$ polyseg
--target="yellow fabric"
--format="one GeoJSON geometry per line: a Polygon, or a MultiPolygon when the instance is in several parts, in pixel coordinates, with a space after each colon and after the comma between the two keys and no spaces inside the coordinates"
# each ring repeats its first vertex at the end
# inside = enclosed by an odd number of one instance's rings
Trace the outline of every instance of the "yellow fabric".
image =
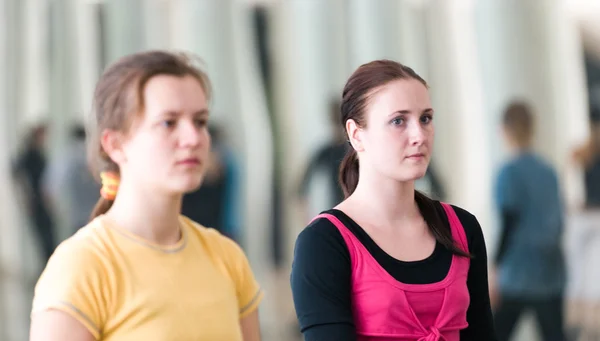
{"type": "Polygon", "coordinates": [[[59,246],[50,260],[36,286],[32,314],[49,309],[56,309],[67,313],[79,321],[99,340],[161,340],[226,340],[231,341],[242,340],[239,320],[257,309],[263,295],[244,254],[237,244],[214,230],[197,225],[185,217],[181,218],[183,236],[179,243],[168,248],[152,244],[111,224],[105,217],[100,216],[59,246]]]}

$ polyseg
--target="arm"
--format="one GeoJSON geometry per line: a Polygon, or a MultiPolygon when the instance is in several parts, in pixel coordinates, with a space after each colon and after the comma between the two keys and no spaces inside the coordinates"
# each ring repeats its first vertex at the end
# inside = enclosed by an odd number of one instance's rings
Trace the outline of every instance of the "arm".
{"type": "Polygon", "coordinates": [[[70,340],[79,341],[100,340],[103,326],[106,320],[109,295],[109,286],[106,280],[108,270],[104,267],[95,252],[82,240],[74,240],[70,239],[60,245],[50,259],[35,288],[31,318],[30,336],[32,341],[49,341],[70,340]]]}
{"type": "Polygon", "coordinates": [[[327,220],[319,219],[300,233],[296,242],[291,277],[291,285],[295,309],[305,341],[338,340],[352,341],[356,340],[356,333],[353,318],[351,303],[351,272],[350,257],[344,241],[335,227],[327,220]]]}
{"type": "Polygon", "coordinates": [[[508,245],[510,239],[515,230],[515,226],[517,219],[517,214],[508,210],[503,210],[500,215],[501,229],[499,239],[499,243],[494,260],[494,265],[496,266],[500,264],[506,252],[508,245]]]}
{"type": "Polygon", "coordinates": [[[500,173],[496,182],[495,189],[495,202],[500,221],[500,228],[499,243],[495,259],[495,265],[499,264],[505,254],[515,227],[518,216],[518,211],[521,206],[519,200],[520,196],[519,192],[519,188],[515,178],[514,172],[511,168],[505,167],[500,173]]]}
{"type": "Polygon", "coordinates": [[[30,341],[61,341],[65,340],[80,341],[95,341],[96,339],[88,330],[84,325],[74,318],[63,312],[56,310],[48,310],[36,314],[32,316],[30,334],[30,341]]]}
{"type": "Polygon", "coordinates": [[[224,259],[230,275],[236,288],[236,294],[238,303],[240,324],[244,341],[260,341],[260,328],[258,308],[263,298],[264,294],[255,278],[249,263],[242,249],[232,240],[226,237],[219,236],[224,259]]]}
{"type": "Polygon", "coordinates": [[[261,338],[260,333],[260,327],[258,310],[255,310],[248,315],[240,320],[241,329],[242,331],[243,341],[260,341],[261,338]]]}
{"type": "Polygon", "coordinates": [[[467,312],[467,319],[469,326],[465,329],[461,331],[461,340],[466,341],[497,341],[495,333],[489,293],[488,282],[487,253],[484,238],[481,227],[476,219],[473,215],[469,215],[468,220],[462,224],[471,227],[473,235],[471,243],[469,247],[473,258],[471,259],[467,282],[470,298],[470,305],[467,312]]]}

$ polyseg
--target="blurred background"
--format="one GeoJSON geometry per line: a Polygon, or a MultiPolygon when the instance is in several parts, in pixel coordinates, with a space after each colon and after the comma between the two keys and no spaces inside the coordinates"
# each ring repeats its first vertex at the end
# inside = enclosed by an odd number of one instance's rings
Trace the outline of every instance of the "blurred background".
{"type": "MultiPolygon", "coordinates": [[[[268,293],[260,311],[266,340],[299,340],[289,285],[289,275],[295,238],[311,217],[339,200],[329,172],[338,162],[336,148],[340,142],[338,116],[331,116],[346,79],[360,64],[383,57],[412,66],[428,82],[436,114],[435,152],[429,174],[417,185],[425,192],[465,208],[477,216],[483,228],[491,260],[496,248],[499,226],[493,198],[493,186],[497,172],[508,155],[500,132],[502,111],[514,99],[523,99],[532,105],[537,119],[534,149],[554,166],[560,177],[566,212],[564,243],[569,265],[569,285],[566,324],[579,335],[574,340],[600,340],[600,266],[591,263],[600,260],[600,219],[586,203],[586,193],[600,182],[575,155],[597,137],[594,108],[600,109],[600,3],[596,1],[549,0],[0,0],[0,340],[15,341],[27,340],[33,286],[53,248],[84,224],[100,189],[85,170],[85,130],[81,127],[89,114],[94,86],[104,67],[123,55],[150,49],[165,49],[191,52],[201,57],[214,85],[213,136],[217,136],[214,173],[200,191],[189,195],[190,207],[212,207],[194,219],[232,235],[246,250],[256,275],[268,293]]],[[[541,340],[529,316],[520,322],[514,340],[541,340]]]]}

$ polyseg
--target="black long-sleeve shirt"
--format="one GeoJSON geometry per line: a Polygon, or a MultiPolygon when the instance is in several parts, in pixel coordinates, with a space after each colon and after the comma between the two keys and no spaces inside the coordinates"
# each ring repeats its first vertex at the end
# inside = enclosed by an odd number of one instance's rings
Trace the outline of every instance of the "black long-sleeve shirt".
{"type": "MultiPolygon", "coordinates": [[[[356,336],[351,303],[351,260],[345,241],[335,226],[326,219],[317,219],[300,233],[296,243],[291,280],[294,302],[301,329],[306,341],[337,340],[351,341],[356,340],[356,336]]],[[[487,254],[482,230],[476,218],[465,210],[455,207],[455,211],[465,230],[470,252],[473,256],[468,274],[467,285],[470,296],[470,305],[467,312],[469,327],[461,331],[461,341],[496,341],[489,298],[487,268],[487,254]]],[[[434,252],[424,260],[413,262],[403,262],[392,257],[380,248],[359,225],[341,211],[333,209],[325,212],[335,216],[356,236],[380,265],[398,281],[410,284],[425,284],[438,282],[447,276],[452,260],[452,253],[441,244],[437,243],[434,252]]],[[[451,229],[442,206],[436,201],[436,207],[446,226],[451,229]]]]}

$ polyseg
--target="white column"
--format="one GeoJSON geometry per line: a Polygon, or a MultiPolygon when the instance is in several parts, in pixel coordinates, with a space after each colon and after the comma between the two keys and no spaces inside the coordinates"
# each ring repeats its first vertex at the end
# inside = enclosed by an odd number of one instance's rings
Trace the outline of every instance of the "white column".
{"type": "Polygon", "coordinates": [[[171,28],[172,30],[171,20],[179,20],[170,16],[171,5],[170,0],[144,0],[142,9],[143,21],[143,35],[146,49],[168,49],[170,46],[170,38],[172,37],[171,28]]]}
{"type": "Polygon", "coordinates": [[[426,80],[429,78],[429,61],[431,57],[428,52],[427,35],[426,6],[427,0],[403,0],[398,2],[397,17],[393,19],[397,26],[397,39],[395,39],[393,45],[397,46],[398,61],[412,68],[422,77],[426,80]]]}
{"type": "Polygon", "coordinates": [[[22,17],[19,30],[22,30],[23,34],[22,46],[23,50],[23,59],[21,71],[23,78],[20,89],[22,102],[22,120],[24,126],[28,124],[49,118],[50,100],[50,90],[49,86],[50,68],[49,50],[56,48],[50,44],[50,33],[49,8],[47,0],[22,0],[21,4],[23,10],[21,11],[22,17]]]}
{"type": "Polygon", "coordinates": [[[474,18],[474,0],[460,0],[449,2],[441,0],[429,1],[427,14],[430,63],[430,81],[433,104],[436,111],[436,131],[435,154],[440,173],[444,174],[444,182],[448,190],[449,201],[465,208],[477,216],[486,235],[490,228],[491,222],[491,175],[488,137],[490,133],[485,118],[483,95],[481,88],[481,75],[479,71],[475,37],[474,18]]]}
{"type": "Polygon", "coordinates": [[[378,59],[387,59],[398,60],[401,54],[401,39],[399,18],[403,8],[410,5],[406,4],[401,1],[377,0],[351,0],[347,2],[347,22],[349,53],[351,72],[362,64],[378,59]]]}
{"type": "Polygon", "coordinates": [[[0,232],[2,236],[0,240],[0,339],[10,341],[23,340],[27,338],[28,332],[28,296],[29,287],[25,284],[26,274],[24,270],[24,256],[21,239],[24,230],[28,228],[22,221],[18,202],[13,189],[13,183],[11,175],[11,148],[7,147],[14,143],[13,139],[16,129],[19,104],[15,96],[18,92],[16,84],[19,77],[19,63],[18,34],[22,31],[18,29],[20,21],[18,15],[21,11],[18,1],[12,0],[0,0],[0,145],[4,146],[0,150],[0,193],[0,232]]]}
{"type": "Polygon", "coordinates": [[[74,54],[76,61],[78,75],[76,89],[78,89],[80,100],[78,111],[78,118],[86,119],[90,114],[94,89],[103,67],[102,63],[101,48],[102,44],[101,37],[99,15],[100,5],[97,1],[77,0],[72,0],[75,23],[75,34],[76,34],[74,54]]]}
{"type": "Polygon", "coordinates": [[[105,63],[110,64],[122,56],[138,52],[143,49],[145,45],[143,29],[144,28],[143,7],[144,0],[104,0],[105,17],[106,40],[105,42],[107,59],[105,63]]]}

